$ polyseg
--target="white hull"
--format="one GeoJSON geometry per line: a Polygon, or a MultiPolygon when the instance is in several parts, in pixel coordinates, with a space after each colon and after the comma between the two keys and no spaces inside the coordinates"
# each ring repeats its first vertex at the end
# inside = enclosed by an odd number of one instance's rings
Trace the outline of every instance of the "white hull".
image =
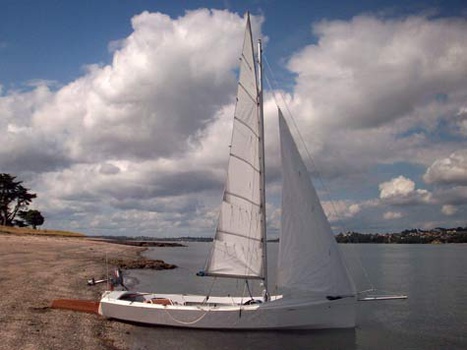
{"type": "Polygon", "coordinates": [[[114,291],[112,292],[105,292],[100,302],[99,313],[105,317],[115,319],[152,325],[208,329],[256,330],[265,329],[314,329],[337,328],[351,328],[355,326],[355,309],[356,299],[351,297],[330,301],[325,299],[320,301],[303,299],[297,300],[287,300],[279,296],[271,297],[272,301],[248,305],[241,304],[249,299],[226,297],[210,297],[207,304],[204,296],[190,295],[149,294],[114,291]],[[168,305],[148,303],[153,299],[157,302],[162,302],[168,305]]]}

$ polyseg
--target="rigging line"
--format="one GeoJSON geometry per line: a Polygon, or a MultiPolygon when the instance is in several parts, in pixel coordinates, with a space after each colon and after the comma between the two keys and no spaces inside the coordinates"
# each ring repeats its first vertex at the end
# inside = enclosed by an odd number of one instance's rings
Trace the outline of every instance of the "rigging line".
{"type": "Polygon", "coordinates": [[[378,291],[390,294],[392,294],[401,293],[399,292],[385,290],[381,290],[381,289],[378,291]]]}
{"type": "Polygon", "coordinates": [[[241,297],[240,307],[242,306],[244,301],[243,301],[245,297],[247,289],[247,286],[249,290],[248,281],[249,280],[245,279],[245,284],[243,285],[243,289],[241,297]]]}
{"type": "MultiPolygon", "coordinates": [[[[314,170],[315,170],[316,176],[328,199],[331,204],[334,213],[336,218],[338,218],[341,227],[345,227],[341,220],[334,202],[331,198],[329,190],[325,184],[313,158],[310,153],[298,126],[286,100],[283,94],[279,88],[274,89],[270,81],[266,75],[266,79],[271,90],[273,98],[277,106],[280,106],[276,97],[276,93],[279,95],[288,114],[301,144],[314,170]]],[[[265,61],[269,71],[275,83],[277,81],[266,57],[265,61]]],[[[277,82],[275,85],[278,86],[277,82]]]]}
{"type": "MultiPolygon", "coordinates": [[[[334,201],[330,195],[330,191],[327,186],[326,186],[306,144],[293,116],[286,99],[281,89],[278,87],[277,80],[266,56],[267,55],[263,55],[264,60],[266,64],[268,71],[272,78],[275,84],[276,88],[274,89],[267,75],[265,75],[268,85],[272,93],[273,98],[277,106],[279,106],[279,104],[275,94],[279,95],[292,122],[300,141],[311,164],[316,173],[316,176],[327,198],[330,203],[338,224],[343,230],[348,232],[349,230],[343,222],[341,216],[338,212],[334,201]]],[[[364,267],[362,263],[361,259],[358,258],[359,266],[363,272],[366,279],[373,289],[373,285],[369,277],[367,271],[364,267]]],[[[347,269],[349,269],[346,262],[343,261],[347,269]]]]}
{"type": "Polygon", "coordinates": [[[251,291],[248,280],[245,280],[246,284],[247,290],[251,299],[254,299],[252,294],[251,291]]]}
{"type": "Polygon", "coordinates": [[[167,308],[164,308],[164,310],[171,319],[177,323],[185,325],[191,325],[195,324],[203,319],[210,311],[209,309],[204,310],[200,309],[198,310],[200,311],[204,311],[204,313],[202,314],[197,318],[191,321],[184,321],[177,319],[171,314],[167,308]]]}
{"type": "MultiPolygon", "coordinates": [[[[289,119],[291,120],[298,136],[299,140],[302,145],[307,157],[311,163],[314,170],[315,170],[317,179],[324,190],[333,208],[334,214],[340,221],[339,217],[338,212],[333,201],[330,196],[330,192],[324,182],[317,166],[314,160],[309,151],[306,143],[295,120],[284,95],[279,88],[274,89],[268,78],[267,79],[269,87],[273,93],[273,97],[276,105],[280,105],[279,104],[276,98],[276,90],[281,98],[288,114],[290,117],[289,119]]],[[[277,81],[266,57],[265,60],[269,71],[272,77],[274,82],[277,82],[277,81]]],[[[341,224],[342,228],[346,225],[341,224]]],[[[276,86],[279,84],[275,83],[276,86]]]]}
{"type": "MultiPolygon", "coordinates": [[[[265,77],[271,90],[275,102],[278,107],[279,104],[276,98],[276,90],[279,95],[281,99],[292,122],[298,136],[299,140],[302,145],[307,157],[316,173],[316,177],[324,191],[329,202],[331,203],[332,209],[340,227],[345,231],[349,231],[343,223],[341,217],[338,213],[335,203],[332,199],[330,195],[330,191],[324,182],[323,179],[315,162],[309,151],[306,143],[295,120],[287,102],[287,101],[282,92],[279,88],[274,89],[271,83],[267,77],[265,77]]],[[[266,64],[276,86],[278,86],[277,81],[266,57],[265,59],[266,64]]]]}
{"type": "Polygon", "coordinates": [[[372,292],[377,290],[373,288],[371,288],[369,289],[357,292],[357,294],[362,294],[372,292]]]}
{"type": "Polygon", "coordinates": [[[202,303],[202,304],[207,303],[212,292],[214,285],[217,280],[217,277],[213,277],[215,278],[212,278],[212,281],[210,287],[206,296],[202,303]]]}
{"type": "Polygon", "coordinates": [[[360,258],[355,259],[358,261],[359,265],[360,268],[363,273],[367,283],[370,285],[370,289],[376,290],[369,276],[367,271],[363,265],[363,264],[360,258]]]}

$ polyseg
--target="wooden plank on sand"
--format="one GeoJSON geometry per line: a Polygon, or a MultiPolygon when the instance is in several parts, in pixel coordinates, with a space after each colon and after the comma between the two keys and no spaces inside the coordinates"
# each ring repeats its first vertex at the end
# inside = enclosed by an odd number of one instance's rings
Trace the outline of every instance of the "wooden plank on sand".
{"type": "Polygon", "coordinates": [[[81,300],[75,299],[57,299],[52,302],[51,308],[71,310],[75,311],[98,314],[99,305],[98,301],[81,300]]]}

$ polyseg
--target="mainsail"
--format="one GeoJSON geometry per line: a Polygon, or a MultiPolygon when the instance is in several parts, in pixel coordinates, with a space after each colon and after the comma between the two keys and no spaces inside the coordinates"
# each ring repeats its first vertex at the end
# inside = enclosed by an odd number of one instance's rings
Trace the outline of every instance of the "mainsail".
{"type": "Polygon", "coordinates": [[[331,228],[312,183],[305,165],[301,157],[285,120],[279,109],[279,119],[283,181],[282,194],[282,216],[278,263],[278,269],[277,286],[282,293],[294,296],[299,296],[303,294],[330,297],[339,297],[355,295],[355,288],[344,263],[331,228]]]}
{"type": "Polygon", "coordinates": [[[248,16],[241,59],[235,114],[226,183],[217,226],[211,253],[204,272],[207,275],[215,276],[249,278],[264,278],[264,242],[265,238],[264,225],[264,210],[262,182],[263,171],[261,161],[262,128],[260,95],[258,84],[254,54],[250,21],[248,16]]]}

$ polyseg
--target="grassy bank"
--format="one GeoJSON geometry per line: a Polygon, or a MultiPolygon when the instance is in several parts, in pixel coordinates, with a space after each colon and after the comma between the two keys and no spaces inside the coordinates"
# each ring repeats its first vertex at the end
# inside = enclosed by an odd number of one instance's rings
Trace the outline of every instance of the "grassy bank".
{"type": "Polygon", "coordinates": [[[6,234],[29,235],[43,235],[47,236],[78,237],[82,237],[82,238],[86,237],[84,234],[75,232],[55,230],[48,230],[34,229],[25,227],[21,228],[19,227],[1,226],[0,224],[0,234],[6,234]]]}

